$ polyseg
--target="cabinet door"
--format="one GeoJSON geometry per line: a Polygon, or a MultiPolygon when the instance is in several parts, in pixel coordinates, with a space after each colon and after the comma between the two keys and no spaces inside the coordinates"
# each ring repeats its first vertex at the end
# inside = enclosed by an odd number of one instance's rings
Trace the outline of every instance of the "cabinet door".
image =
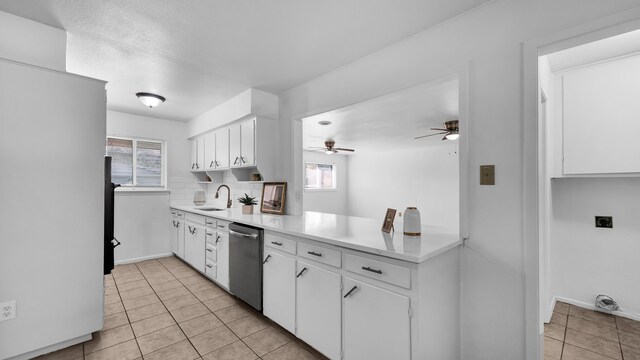
{"type": "Polygon", "coordinates": [[[217,276],[217,280],[221,285],[227,289],[229,288],[229,239],[228,232],[224,231],[218,231],[217,234],[217,276]]]}
{"type": "Polygon", "coordinates": [[[194,139],[190,141],[190,160],[191,158],[190,170],[196,170],[197,158],[198,140],[194,139]]]}
{"type": "Polygon", "coordinates": [[[170,238],[170,242],[171,252],[175,254],[177,253],[178,238],[177,237],[178,233],[177,226],[178,219],[176,215],[175,214],[171,217],[170,232],[171,236],[170,238]]]}
{"type": "Polygon", "coordinates": [[[410,359],[410,325],[409,310],[410,302],[408,297],[398,294],[358,281],[345,277],[343,290],[345,298],[343,299],[344,343],[344,359],[352,360],[367,359],[392,359],[396,360],[410,359]]]}
{"type": "Polygon", "coordinates": [[[196,269],[202,272],[205,272],[205,253],[206,249],[205,230],[203,226],[187,222],[185,228],[185,260],[189,263],[196,269]]]}
{"type": "Polygon", "coordinates": [[[196,169],[199,170],[204,170],[206,166],[204,162],[205,145],[205,141],[204,137],[202,137],[197,140],[197,152],[196,159],[197,157],[196,165],[196,169]]]}
{"type": "Polygon", "coordinates": [[[341,279],[339,274],[325,270],[298,260],[297,268],[296,295],[296,314],[297,324],[296,335],[301,339],[331,359],[339,359],[341,347],[341,293],[340,289],[341,279]]]}
{"type": "Polygon", "coordinates": [[[255,120],[250,120],[240,124],[241,128],[241,158],[242,166],[248,166],[255,165],[255,120]]]}
{"type": "Polygon", "coordinates": [[[225,128],[219,130],[215,132],[216,142],[215,147],[216,145],[216,168],[229,168],[229,128],[225,128]]]}
{"type": "Polygon", "coordinates": [[[204,159],[203,163],[205,169],[211,169],[215,168],[215,163],[216,157],[215,153],[216,147],[216,138],[215,133],[211,132],[204,136],[204,159]]]}
{"type": "Polygon", "coordinates": [[[186,258],[185,257],[184,250],[185,235],[184,224],[184,220],[183,220],[179,218],[176,223],[177,225],[176,231],[177,231],[176,239],[177,243],[176,248],[177,250],[176,255],[182,259],[186,258]]]}
{"type": "Polygon", "coordinates": [[[237,167],[241,166],[241,162],[240,158],[241,154],[241,128],[240,124],[234,124],[229,127],[230,160],[230,167],[237,167]]]}
{"type": "Polygon", "coordinates": [[[265,262],[263,265],[263,314],[268,317],[290,332],[295,334],[295,277],[296,266],[295,259],[269,250],[265,250],[264,255],[265,262]]]}

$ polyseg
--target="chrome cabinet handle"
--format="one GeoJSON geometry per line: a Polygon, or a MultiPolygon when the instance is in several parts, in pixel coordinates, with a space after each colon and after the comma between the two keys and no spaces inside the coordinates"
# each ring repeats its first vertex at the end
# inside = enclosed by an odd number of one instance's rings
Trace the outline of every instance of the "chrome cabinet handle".
{"type": "Polygon", "coordinates": [[[191,169],[193,170],[195,166],[195,163],[192,163],[192,165],[191,169]]]}
{"type": "Polygon", "coordinates": [[[371,267],[362,267],[362,269],[367,271],[379,274],[382,274],[382,270],[378,270],[370,268],[371,267]]]}
{"type": "Polygon", "coordinates": [[[245,161],[243,156],[240,156],[240,161],[241,159],[242,163],[246,163],[246,161],[245,161]]]}
{"type": "Polygon", "coordinates": [[[264,259],[263,263],[264,265],[267,261],[268,263],[268,261],[271,257],[270,253],[269,255],[266,255],[268,256],[264,259]]]}
{"type": "Polygon", "coordinates": [[[221,236],[217,235],[215,243],[217,244],[220,240],[221,238],[221,236]]]}
{"type": "Polygon", "coordinates": [[[343,298],[346,298],[352,294],[352,292],[356,290],[357,288],[357,286],[353,286],[353,288],[348,291],[344,296],[343,298]]]}
{"type": "Polygon", "coordinates": [[[205,265],[209,268],[212,268],[212,265],[210,264],[205,265]]]}
{"type": "Polygon", "coordinates": [[[209,168],[210,166],[210,168],[214,167],[214,161],[211,161],[209,168]]]}
{"type": "Polygon", "coordinates": [[[225,227],[225,225],[217,225],[218,228],[224,229],[225,227]]]}
{"type": "Polygon", "coordinates": [[[304,272],[308,270],[305,266],[297,275],[296,278],[299,278],[304,272]]]}
{"type": "Polygon", "coordinates": [[[313,255],[319,257],[323,256],[322,255],[321,253],[317,253],[313,251],[308,251],[308,254],[313,255]]]}
{"type": "Polygon", "coordinates": [[[282,246],[282,243],[281,242],[277,242],[273,241],[270,243],[278,246],[282,246]]]}
{"type": "Polygon", "coordinates": [[[215,161],[214,162],[216,167],[220,166],[219,162],[217,160],[215,161]]]}
{"type": "Polygon", "coordinates": [[[206,251],[210,252],[214,251],[210,248],[207,248],[206,251]]]}
{"type": "Polygon", "coordinates": [[[239,157],[236,157],[233,164],[236,165],[239,159],[239,157]]]}
{"type": "Polygon", "coordinates": [[[213,236],[213,233],[207,232],[206,235],[209,236],[213,236]]]}
{"type": "Polygon", "coordinates": [[[198,163],[194,164],[196,165],[196,170],[199,169],[199,164],[198,163]]]}

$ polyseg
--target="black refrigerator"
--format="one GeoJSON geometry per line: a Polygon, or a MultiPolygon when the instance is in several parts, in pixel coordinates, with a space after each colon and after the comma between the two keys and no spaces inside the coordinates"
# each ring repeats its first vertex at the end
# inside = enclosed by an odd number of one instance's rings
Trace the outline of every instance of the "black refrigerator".
{"type": "Polygon", "coordinates": [[[119,187],[119,184],[114,184],[111,180],[111,162],[112,158],[109,156],[105,156],[105,179],[104,224],[104,274],[110,274],[114,267],[114,248],[121,244],[114,236],[114,194],[115,188],[119,187]]]}

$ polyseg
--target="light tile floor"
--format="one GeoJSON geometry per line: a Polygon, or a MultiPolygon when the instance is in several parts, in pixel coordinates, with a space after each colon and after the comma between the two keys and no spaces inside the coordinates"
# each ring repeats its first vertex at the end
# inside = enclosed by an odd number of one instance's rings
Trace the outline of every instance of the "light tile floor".
{"type": "Polygon", "coordinates": [[[545,324],[545,335],[544,352],[545,360],[640,360],[640,322],[599,312],[588,310],[561,302],[557,302],[549,325],[545,324]]]}
{"type": "Polygon", "coordinates": [[[88,360],[117,359],[127,360],[148,359],[192,360],[196,359],[211,360],[298,360],[327,359],[319,353],[273,322],[228,293],[174,256],[131,264],[116,266],[111,275],[105,276],[105,314],[104,329],[93,334],[93,340],[36,358],[51,360],[84,359],[88,360]]]}

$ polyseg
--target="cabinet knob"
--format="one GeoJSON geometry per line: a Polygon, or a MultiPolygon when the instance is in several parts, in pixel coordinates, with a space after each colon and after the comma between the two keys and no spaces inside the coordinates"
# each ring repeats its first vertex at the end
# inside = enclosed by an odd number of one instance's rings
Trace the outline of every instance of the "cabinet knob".
{"type": "Polygon", "coordinates": [[[357,288],[357,286],[352,286],[354,287],[350,289],[344,296],[344,298],[346,298],[352,294],[354,290],[355,291],[357,288]]]}
{"type": "Polygon", "coordinates": [[[305,266],[297,275],[296,278],[299,278],[304,272],[308,270],[305,266]]]}
{"type": "Polygon", "coordinates": [[[317,253],[314,251],[308,251],[308,254],[319,257],[323,256],[322,255],[321,253],[317,253]]]}
{"type": "Polygon", "coordinates": [[[362,269],[367,271],[379,274],[382,274],[382,270],[378,270],[370,268],[371,267],[362,267],[362,269]]]}
{"type": "Polygon", "coordinates": [[[263,263],[264,265],[267,261],[268,263],[269,258],[271,258],[271,257],[270,253],[269,255],[266,255],[268,256],[264,259],[263,263]]]}

